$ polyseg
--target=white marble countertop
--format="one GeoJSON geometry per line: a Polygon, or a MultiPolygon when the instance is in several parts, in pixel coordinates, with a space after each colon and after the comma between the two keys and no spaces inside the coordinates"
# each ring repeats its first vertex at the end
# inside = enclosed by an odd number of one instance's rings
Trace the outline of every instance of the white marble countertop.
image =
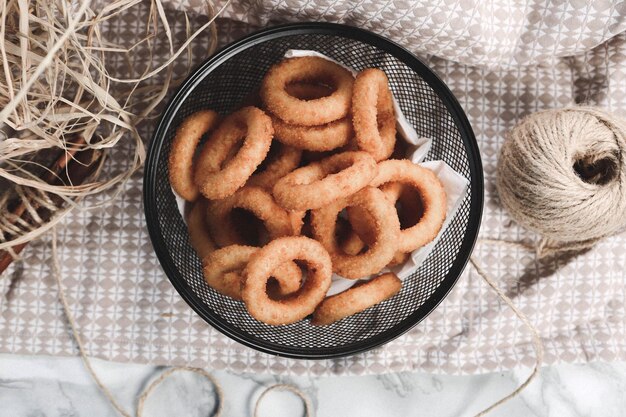
{"type": "MultiPolygon", "coordinates": [[[[316,417],[356,416],[363,417],[399,416],[442,417],[471,416],[514,389],[527,376],[529,369],[511,372],[472,376],[454,376],[408,373],[361,377],[283,378],[267,375],[237,375],[221,371],[211,372],[224,391],[223,416],[251,416],[256,401],[265,387],[277,383],[294,384],[311,398],[316,417]]],[[[111,417],[118,415],[99,392],[78,358],[66,358],[35,356],[0,355],[0,417],[72,417],[76,416],[111,417]]],[[[544,368],[539,376],[522,395],[494,411],[490,416],[517,417],[541,416],[558,417],[580,416],[617,417],[626,415],[626,363],[596,363],[584,365],[561,365],[544,368]]],[[[162,384],[147,402],[144,415],[152,417],[167,416],[210,416],[216,404],[212,385],[193,373],[176,373],[162,384]]],[[[165,368],[146,365],[122,364],[93,359],[95,369],[125,409],[135,411],[137,395],[165,368]]],[[[302,402],[294,394],[287,392],[272,392],[261,402],[259,416],[292,417],[304,415],[302,402]]]]}

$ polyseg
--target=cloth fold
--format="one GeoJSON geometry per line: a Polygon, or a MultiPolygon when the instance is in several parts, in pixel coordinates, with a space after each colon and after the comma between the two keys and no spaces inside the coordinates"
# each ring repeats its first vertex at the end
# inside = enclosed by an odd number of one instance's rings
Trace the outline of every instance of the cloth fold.
{"type": "MultiPolygon", "coordinates": [[[[469,65],[490,67],[546,64],[555,62],[561,57],[575,55],[595,47],[626,29],[626,2],[607,0],[527,0],[523,1],[505,0],[447,0],[443,1],[421,0],[415,1],[341,0],[233,0],[225,11],[224,17],[258,27],[288,22],[323,21],[342,23],[373,31],[389,38],[415,53],[428,54],[469,65]]],[[[170,7],[204,14],[207,9],[206,0],[165,0],[170,7]]],[[[217,0],[215,9],[221,7],[227,0],[217,0]]]]}

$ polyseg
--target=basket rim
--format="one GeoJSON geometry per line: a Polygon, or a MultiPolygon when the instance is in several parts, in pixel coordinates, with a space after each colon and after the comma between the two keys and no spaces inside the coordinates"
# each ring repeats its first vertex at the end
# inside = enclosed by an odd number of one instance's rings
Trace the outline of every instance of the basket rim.
{"type": "Polygon", "coordinates": [[[484,181],[480,153],[472,128],[461,106],[448,87],[427,65],[405,48],[390,40],[370,31],[343,24],[320,22],[305,22],[284,24],[263,29],[252,33],[239,40],[226,45],[192,71],[169,100],[159,120],[149,143],[143,181],[143,200],[146,223],[153,248],[166,275],[183,300],[207,323],[226,336],[246,346],[262,352],[278,356],[300,359],[327,359],[348,356],[368,351],[396,339],[424,320],[446,297],[458,280],[467,264],[478,236],[482,215],[484,196],[484,181]],[[458,128],[467,153],[471,180],[470,194],[471,198],[468,223],[456,258],[438,287],[422,306],[394,326],[370,338],[337,347],[309,348],[288,346],[266,341],[242,330],[234,328],[219,316],[211,311],[187,283],[176,266],[167,249],[159,221],[154,189],[157,182],[157,166],[162,149],[165,135],[180,107],[206,75],[235,55],[260,43],[282,37],[305,34],[318,34],[338,36],[355,40],[372,45],[395,57],[420,75],[438,96],[446,107],[458,128]]]}

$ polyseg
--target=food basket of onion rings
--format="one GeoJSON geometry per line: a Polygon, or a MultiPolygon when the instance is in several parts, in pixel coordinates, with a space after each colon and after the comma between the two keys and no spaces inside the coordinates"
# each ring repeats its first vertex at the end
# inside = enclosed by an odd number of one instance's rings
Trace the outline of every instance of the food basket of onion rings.
{"type": "Polygon", "coordinates": [[[261,351],[282,356],[313,359],[343,356],[366,351],[396,338],[420,322],[443,300],[465,268],[478,233],[483,203],[482,167],[476,141],[464,112],[446,85],[424,64],[404,48],[371,32],[338,24],[303,23],[265,29],[223,48],[199,67],[180,87],[165,109],[151,141],[144,177],[144,200],[147,223],[154,249],[168,278],[187,303],[210,325],[241,343],[261,351]]]}

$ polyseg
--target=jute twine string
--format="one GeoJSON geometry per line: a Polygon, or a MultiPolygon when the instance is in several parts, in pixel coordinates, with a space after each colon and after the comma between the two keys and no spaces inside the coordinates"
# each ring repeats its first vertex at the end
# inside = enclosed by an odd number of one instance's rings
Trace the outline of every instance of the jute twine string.
{"type": "Polygon", "coordinates": [[[259,407],[263,400],[266,395],[273,391],[289,391],[293,393],[299,397],[302,401],[305,409],[305,417],[313,417],[312,411],[313,407],[309,398],[303,391],[292,385],[286,384],[276,384],[268,387],[263,391],[257,400],[254,408],[253,417],[259,417],[259,407]]]}
{"type": "Polygon", "coordinates": [[[217,417],[221,415],[223,408],[223,391],[220,384],[217,381],[212,375],[204,370],[198,368],[182,367],[173,367],[164,372],[145,389],[139,397],[137,408],[137,417],[143,416],[143,409],[146,401],[156,388],[160,384],[174,373],[176,372],[185,371],[198,374],[206,378],[213,384],[216,394],[217,407],[212,416],[217,417]]]}
{"type": "Polygon", "coordinates": [[[57,235],[56,228],[52,228],[52,253],[53,273],[58,289],[58,295],[70,328],[71,332],[79,351],[80,356],[86,369],[103,394],[118,413],[125,417],[131,417],[115,399],[110,391],[101,381],[95,372],[87,355],[73,315],[68,304],[61,278],[60,268],[57,245],[57,235]]]}
{"type": "MultiPolygon", "coordinates": [[[[530,332],[532,337],[533,346],[535,351],[535,363],[532,371],[525,381],[512,392],[491,405],[476,415],[475,417],[480,417],[485,415],[519,395],[537,376],[544,356],[544,347],[539,332],[524,313],[516,307],[512,301],[497,284],[495,281],[480,265],[473,254],[470,258],[470,262],[480,276],[506,305],[508,306],[530,332]]],[[[478,243],[484,243],[529,250],[533,250],[532,245],[503,240],[489,239],[479,239],[478,243]]]]}
{"type": "Polygon", "coordinates": [[[497,174],[497,189],[502,204],[519,224],[539,234],[543,238],[536,249],[540,257],[566,250],[579,250],[589,248],[600,239],[626,229],[626,122],[612,114],[594,107],[572,107],[532,114],[515,127],[504,144],[498,161],[497,174]]]}

